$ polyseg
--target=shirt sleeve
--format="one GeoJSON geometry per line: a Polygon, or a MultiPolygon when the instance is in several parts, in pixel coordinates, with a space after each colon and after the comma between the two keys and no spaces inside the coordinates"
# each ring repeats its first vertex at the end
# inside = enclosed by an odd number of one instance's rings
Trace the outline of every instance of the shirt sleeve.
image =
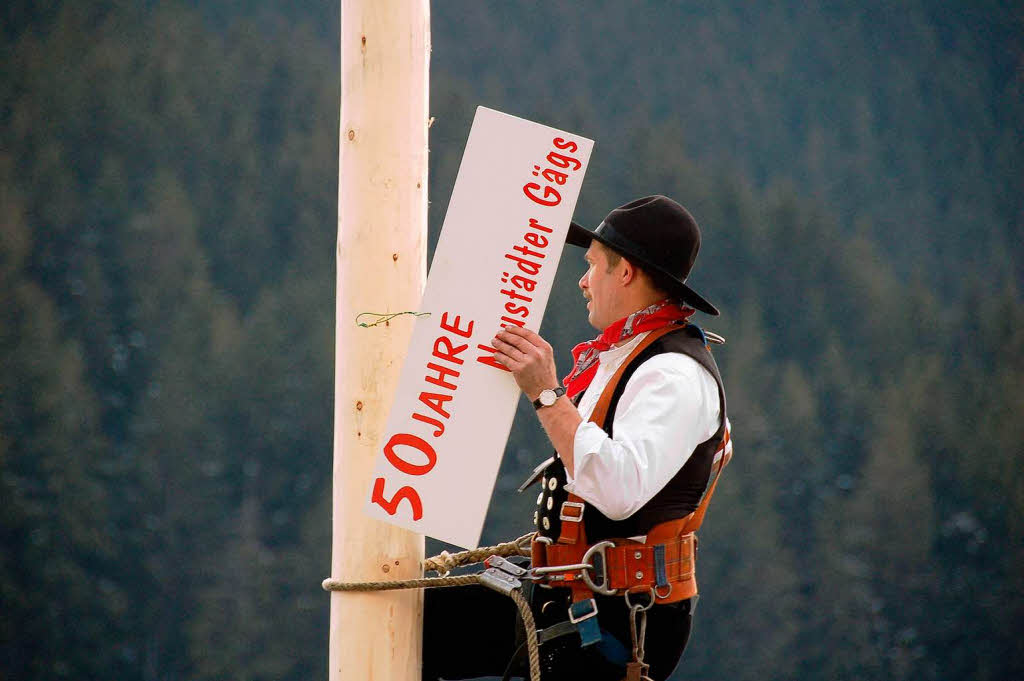
{"type": "Polygon", "coordinates": [[[616,407],[614,419],[614,440],[593,422],[582,422],[574,435],[574,475],[569,477],[566,489],[589,502],[613,521],[625,519],[641,508],[680,470],[697,445],[711,437],[718,428],[721,414],[717,385],[710,373],[691,357],[680,353],[662,353],[644,362],[631,376],[616,407]]]}

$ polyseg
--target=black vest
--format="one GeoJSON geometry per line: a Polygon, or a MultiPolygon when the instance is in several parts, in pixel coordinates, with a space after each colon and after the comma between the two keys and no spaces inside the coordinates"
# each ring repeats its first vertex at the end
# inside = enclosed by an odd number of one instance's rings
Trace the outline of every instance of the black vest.
{"type": "MultiPolygon", "coordinates": [[[[714,454],[724,437],[726,420],[726,399],[721,377],[716,363],[707,346],[703,332],[695,325],[689,324],[676,331],[670,332],[655,341],[629,363],[615,388],[603,429],[614,438],[614,416],[616,407],[629,379],[641,364],[655,355],[667,352],[677,352],[693,358],[713,376],[718,388],[721,410],[719,427],[709,439],[698,445],[674,477],[647,503],[628,518],[618,521],[610,519],[587,502],[583,515],[587,540],[592,543],[608,538],[646,535],[653,526],[669,520],[685,517],[697,508],[709,488],[714,454]]],[[[566,474],[561,460],[555,457],[544,471],[543,488],[538,498],[538,509],[534,519],[539,535],[557,539],[560,533],[559,511],[568,494],[564,489],[566,474]]]]}

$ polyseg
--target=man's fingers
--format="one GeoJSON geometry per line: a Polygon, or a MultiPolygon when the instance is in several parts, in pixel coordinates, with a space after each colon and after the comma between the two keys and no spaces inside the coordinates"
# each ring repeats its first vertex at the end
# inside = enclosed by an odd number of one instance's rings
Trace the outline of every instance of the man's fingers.
{"type": "Polygon", "coordinates": [[[550,348],[550,345],[537,333],[524,327],[519,327],[514,325],[510,325],[504,328],[512,335],[521,338],[535,347],[544,348],[550,348]]]}
{"type": "Polygon", "coordinates": [[[518,369],[520,364],[518,361],[500,350],[496,350],[493,354],[494,359],[500,364],[513,371],[518,369]]]}
{"type": "Polygon", "coordinates": [[[494,356],[498,361],[511,370],[517,370],[522,367],[526,354],[514,346],[496,337],[492,341],[492,345],[495,349],[494,356]]]}
{"type": "Polygon", "coordinates": [[[541,337],[535,332],[527,328],[513,325],[506,326],[505,330],[515,335],[526,339],[533,344],[537,344],[536,341],[542,341],[541,337]]]}
{"type": "Polygon", "coordinates": [[[536,347],[525,338],[521,336],[509,333],[506,331],[499,331],[494,339],[516,349],[525,355],[530,354],[536,347]]]}
{"type": "Polygon", "coordinates": [[[520,357],[525,355],[526,353],[518,347],[503,340],[501,338],[495,337],[492,342],[492,346],[502,353],[512,358],[517,359],[520,357]]]}

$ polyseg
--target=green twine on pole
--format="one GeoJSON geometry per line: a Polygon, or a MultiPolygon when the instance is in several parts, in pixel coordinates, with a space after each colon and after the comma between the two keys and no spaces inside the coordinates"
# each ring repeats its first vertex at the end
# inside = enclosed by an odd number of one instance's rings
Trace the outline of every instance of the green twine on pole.
{"type": "Polygon", "coordinates": [[[432,313],[427,312],[403,311],[401,312],[383,314],[381,313],[365,312],[359,313],[356,317],[355,321],[358,326],[364,328],[370,328],[382,324],[386,324],[393,318],[403,315],[411,315],[417,317],[428,316],[432,313]],[[361,322],[358,320],[364,316],[378,317],[375,321],[369,323],[361,322]]]}

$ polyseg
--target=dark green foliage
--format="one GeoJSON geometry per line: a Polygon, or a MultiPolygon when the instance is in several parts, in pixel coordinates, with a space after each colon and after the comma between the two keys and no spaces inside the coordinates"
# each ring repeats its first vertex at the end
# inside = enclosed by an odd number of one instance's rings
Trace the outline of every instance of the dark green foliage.
{"type": "MultiPolygon", "coordinates": [[[[592,136],[598,141],[575,217],[595,225],[610,208],[642,194],[665,192],[689,206],[705,229],[705,245],[691,281],[725,312],[700,322],[730,339],[718,355],[728,389],[737,451],[701,536],[701,608],[680,678],[911,679],[1023,677],[1024,507],[1024,317],[1021,239],[1024,99],[1020,10],[1004,3],[875,2],[807,7],[804,3],[601,3],[435,2],[433,20],[430,230],[435,244],[475,105],[482,104],[592,136]]],[[[333,315],[338,111],[337,4],[8,2],[0,15],[0,400],[0,679],[304,679],[325,677],[328,598],[318,588],[329,567],[333,315]]],[[[532,500],[513,489],[549,448],[530,407],[523,403],[506,452],[483,541],[501,540],[527,532],[532,500]]],[[[542,329],[568,372],[568,347],[590,334],[577,288],[583,253],[566,250],[542,329]]]]}
{"type": "Polygon", "coordinates": [[[0,220],[0,384],[0,621],[0,670],[5,678],[86,678],[115,674],[124,667],[119,651],[127,633],[119,622],[129,604],[125,593],[131,588],[112,574],[118,547],[110,538],[109,489],[101,460],[105,442],[98,421],[94,401],[85,380],[81,354],[75,342],[64,338],[56,309],[47,295],[26,276],[25,265],[33,243],[22,200],[12,186],[9,166],[0,163],[0,195],[4,208],[0,220]]]}

